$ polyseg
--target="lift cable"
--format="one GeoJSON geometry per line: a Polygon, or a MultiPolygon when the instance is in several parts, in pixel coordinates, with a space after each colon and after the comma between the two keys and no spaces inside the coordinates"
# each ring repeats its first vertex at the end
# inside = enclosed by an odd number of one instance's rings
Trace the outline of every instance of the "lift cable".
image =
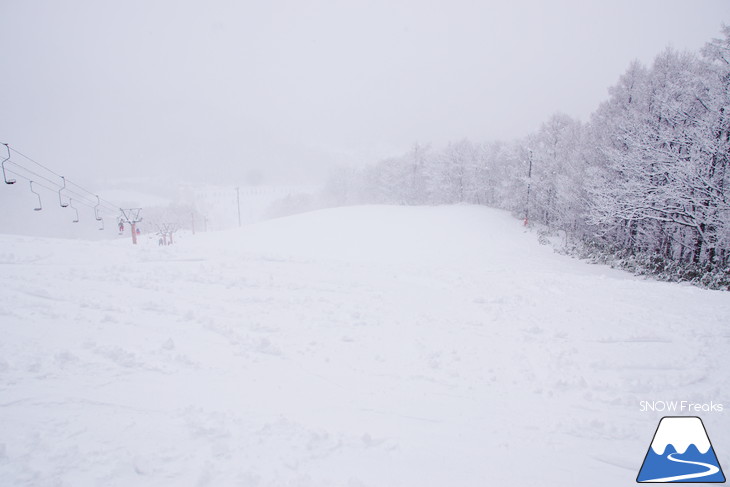
{"type": "MultiPolygon", "coordinates": [[[[13,175],[31,182],[35,185],[33,186],[41,187],[51,192],[56,193],[58,190],[58,188],[53,188],[39,182],[15,171],[7,168],[7,172],[13,174],[13,175]]],[[[82,200],[73,199],[74,203],[77,203],[92,209],[96,208],[94,204],[90,204],[82,200]]],[[[116,208],[111,211],[118,212],[120,209],[116,208]]]]}
{"type": "MultiPolygon", "coordinates": [[[[9,158],[6,162],[26,172],[44,180],[57,187],[57,189],[45,188],[54,191],[61,189],[66,193],[74,195],[79,198],[87,199],[96,202],[98,196],[82,186],[66,178],[60,174],[23,153],[8,144],[4,144],[8,149],[53,175],[64,180],[68,185],[72,185],[88,195],[84,195],[70,189],[59,184],[45,176],[38,173],[21,164],[15,160],[9,158]]],[[[98,198],[98,203],[111,211],[118,211],[120,207],[102,198],[98,198]]],[[[18,171],[12,171],[13,174],[18,175],[18,171]]],[[[33,180],[36,184],[41,185],[35,180],[33,180]]],[[[80,202],[77,198],[73,201],[80,202]]],[[[20,176],[30,180],[30,178],[20,176]]],[[[96,205],[91,205],[92,208],[96,205]]]]}
{"type": "MultiPolygon", "coordinates": [[[[10,163],[18,167],[24,171],[53,185],[59,187],[53,188],[41,184],[38,179],[32,179],[26,175],[20,173],[16,170],[7,169],[7,172],[23,178],[30,181],[31,180],[37,185],[54,192],[58,192],[59,188],[62,189],[64,194],[74,196],[74,201],[76,202],[92,208],[97,208],[100,206],[95,201],[96,195],[88,196],[70,189],[59,186],[53,181],[35,172],[17,164],[12,161],[7,161],[10,163]]],[[[120,210],[109,205],[104,205],[103,208],[108,211],[113,212],[119,211],[120,210]]]]}

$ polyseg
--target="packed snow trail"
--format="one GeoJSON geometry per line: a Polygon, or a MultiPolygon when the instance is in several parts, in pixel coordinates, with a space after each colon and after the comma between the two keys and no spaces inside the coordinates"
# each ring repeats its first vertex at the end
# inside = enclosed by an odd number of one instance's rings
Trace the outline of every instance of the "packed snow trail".
{"type": "MultiPolygon", "coordinates": [[[[639,400],[728,401],[730,294],[635,278],[627,274],[555,254],[506,213],[479,207],[407,207],[367,206],[320,211],[261,223],[235,231],[181,236],[173,247],[158,247],[156,239],[143,239],[136,249],[127,242],[89,242],[0,236],[0,485],[209,486],[340,486],[627,485],[633,482],[661,413],[640,413],[639,400]]],[[[721,462],[730,449],[730,431],[722,413],[702,414],[721,462]]]]}

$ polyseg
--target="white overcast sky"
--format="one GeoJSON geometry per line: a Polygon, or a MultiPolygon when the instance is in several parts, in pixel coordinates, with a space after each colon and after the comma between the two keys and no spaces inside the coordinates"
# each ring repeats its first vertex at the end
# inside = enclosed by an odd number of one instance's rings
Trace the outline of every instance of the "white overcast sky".
{"type": "Polygon", "coordinates": [[[361,162],[401,153],[417,142],[439,145],[466,137],[476,140],[510,139],[526,135],[557,110],[585,121],[634,58],[648,63],[667,46],[695,51],[719,33],[722,22],[730,23],[730,0],[492,1],[485,0],[251,1],[73,1],[1,0],[0,5],[0,140],[81,181],[120,177],[146,177],[241,182],[252,169],[265,173],[268,178],[319,176],[327,166],[339,162],[361,162]]]}

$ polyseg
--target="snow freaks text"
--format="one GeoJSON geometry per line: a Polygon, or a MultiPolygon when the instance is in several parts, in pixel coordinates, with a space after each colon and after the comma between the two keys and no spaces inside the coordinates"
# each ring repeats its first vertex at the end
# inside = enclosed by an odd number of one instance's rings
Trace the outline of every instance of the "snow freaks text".
{"type": "Polygon", "coordinates": [[[723,403],[716,403],[712,401],[708,403],[700,403],[682,400],[683,401],[647,401],[643,400],[639,402],[640,412],[674,412],[678,413],[723,412],[723,403]]]}

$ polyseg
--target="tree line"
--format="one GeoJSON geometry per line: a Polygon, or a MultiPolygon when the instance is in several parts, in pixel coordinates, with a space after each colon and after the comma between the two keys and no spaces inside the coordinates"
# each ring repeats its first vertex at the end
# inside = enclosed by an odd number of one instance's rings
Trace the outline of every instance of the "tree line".
{"type": "Polygon", "coordinates": [[[678,52],[668,49],[658,55],[650,67],[634,61],[609,92],[609,98],[598,107],[586,123],[562,114],[554,115],[536,132],[510,142],[474,142],[465,139],[435,150],[427,145],[416,145],[406,153],[360,169],[340,168],[331,175],[325,193],[331,205],[374,203],[417,205],[468,203],[507,209],[545,231],[563,235],[565,251],[671,280],[686,280],[716,288],[730,288],[730,203],[728,199],[730,144],[730,26],[723,26],[721,38],[711,40],[699,53],[678,52]]]}

